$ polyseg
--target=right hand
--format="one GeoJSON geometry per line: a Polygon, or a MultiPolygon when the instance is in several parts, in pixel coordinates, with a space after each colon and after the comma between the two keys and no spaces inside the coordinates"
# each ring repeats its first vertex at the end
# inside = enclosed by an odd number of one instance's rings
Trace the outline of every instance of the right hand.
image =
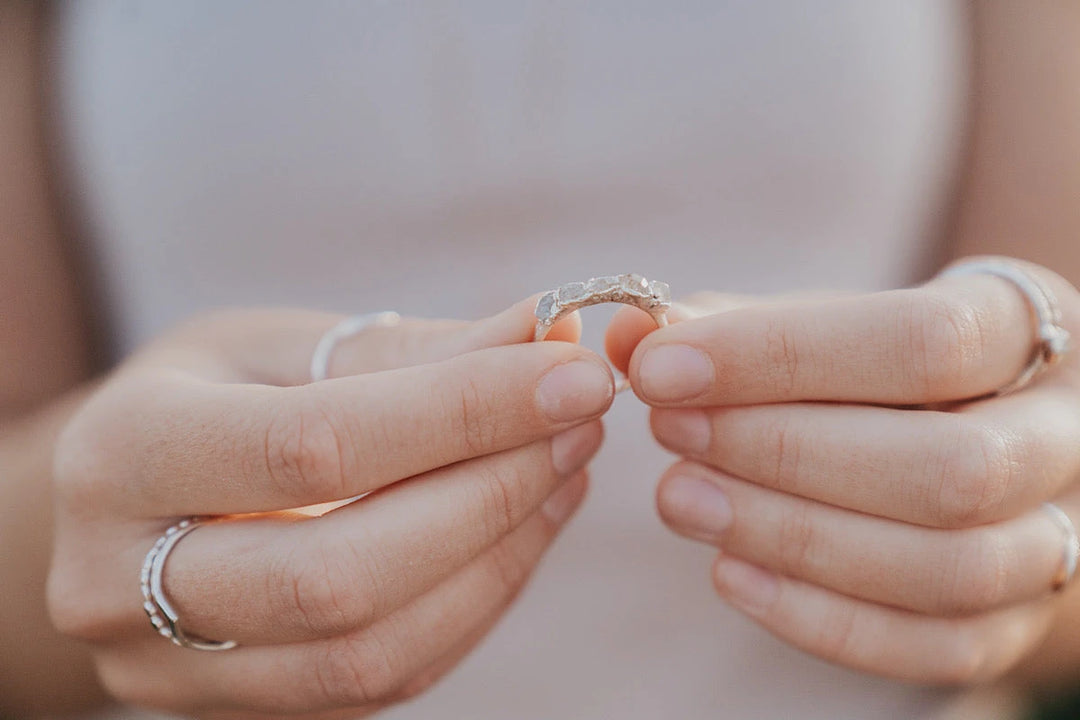
{"type": "Polygon", "coordinates": [[[353,717],[414,695],[454,666],[496,622],[586,492],[585,466],[602,442],[601,416],[613,398],[612,374],[600,357],[577,344],[579,320],[570,317],[552,331],[553,342],[531,343],[533,298],[491,319],[473,323],[411,321],[394,328],[373,328],[339,344],[331,361],[332,380],[308,384],[308,365],[315,342],[340,317],[293,311],[231,311],[193,321],[141,351],[116,371],[73,418],[58,442],[55,456],[56,544],[48,591],[53,622],[65,633],[90,641],[102,683],[119,701],[200,716],[239,717],[298,714],[314,718],[353,717]],[[199,528],[178,543],[166,566],[165,589],[189,635],[240,643],[236,649],[211,654],[177,647],[155,634],[143,612],[137,577],[146,551],[166,528],[187,516],[234,516],[199,528]],[[287,509],[367,494],[316,519],[287,509]]]}

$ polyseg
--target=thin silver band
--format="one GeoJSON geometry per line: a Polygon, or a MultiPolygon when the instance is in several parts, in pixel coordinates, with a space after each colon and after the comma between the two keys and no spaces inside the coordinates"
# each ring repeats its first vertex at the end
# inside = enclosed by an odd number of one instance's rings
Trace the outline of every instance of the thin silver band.
{"type": "Polygon", "coordinates": [[[1035,344],[1028,362],[1014,380],[996,391],[994,395],[1005,395],[1023,388],[1049,367],[1060,361],[1071,348],[1071,335],[1062,325],[1062,314],[1056,298],[1051,289],[1035,276],[1009,260],[988,259],[963,262],[945,269],[940,276],[959,276],[983,274],[1002,278],[1015,286],[1025,298],[1030,309],[1035,326],[1035,344]]]}
{"type": "Polygon", "coordinates": [[[1047,502],[1043,504],[1042,509],[1047,513],[1062,532],[1065,540],[1060,568],[1052,580],[1051,586],[1052,592],[1060,592],[1070,583],[1075,574],[1080,556],[1080,538],[1072,521],[1066,513],[1056,504],[1047,502]]]}
{"type": "Polygon", "coordinates": [[[205,651],[219,651],[231,649],[237,646],[236,641],[214,641],[187,635],[181,628],[177,612],[169,601],[164,591],[163,575],[168,555],[182,538],[200,526],[202,522],[195,518],[190,518],[170,527],[155,543],[147,554],[140,572],[140,586],[144,599],[143,608],[157,632],[178,646],[205,651]]]}
{"type": "Polygon", "coordinates": [[[317,343],[313,352],[310,370],[312,381],[316,382],[327,379],[330,359],[337,343],[370,327],[392,327],[398,324],[402,318],[398,313],[391,311],[385,311],[352,316],[344,319],[325,333],[317,343]]]}

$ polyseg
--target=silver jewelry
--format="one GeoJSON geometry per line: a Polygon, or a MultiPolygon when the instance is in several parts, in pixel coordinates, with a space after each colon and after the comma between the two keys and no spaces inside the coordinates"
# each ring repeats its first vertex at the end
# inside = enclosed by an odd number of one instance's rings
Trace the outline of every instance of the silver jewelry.
{"type": "Polygon", "coordinates": [[[1028,363],[1014,380],[998,390],[993,394],[1004,395],[1017,391],[1031,382],[1036,376],[1061,360],[1071,349],[1071,335],[1062,325],[1062,313],[1053,291],[1036,277],[1013,262],[998,259],[964,261],[941,272],[941,276],[955,276],[979,274],[988,274],[1007,280],[1020,290],[1028,304],[1036,327],[1035,345],[1028,363]]]}
{"type": "Polygon", "coordinates": [[[144,600],[143,607],[156,631],[176,645],[197,650],[212,651],[228,650],[237,646],[236,641],[214,641],[187,635],[181,628],[177,613],[166,597],[163,586],[163,573],[168,556],[180,539],[200,526],[200,521],[195,518],[190,518],[170,527],[155,543],[147,554],[140,573],[140,585],[144,600]]]}
{"type": "Polygon", "coordinates": [[[1059,569],[1052,580],[1051,586],[1052,592],[1060,592],[1067,586],[1074,577],[1080,557],[1080,538],[1074,525],[1069,517],[1060,507],[1055,504],[1047,502],[1043,504],[1042,509],[1047,513],[1062,532],[1065,540],[1061,564],[1059,569]]]}
{"type": "Polygon", "coordinates": [[[535,310],[537,321],[534,334],[534,341],[543,340],[556,322],[563,317],[579,309],[596,304],[612,302],[635,306],[649,313],[660,328],[668,324],[666,314],[671,306],[670,287],[661,281],[649,281],[639,274],[625,274],[616,276],[604,276],[590,279],[584,282],[575,282],[564,284],[540,297],[535,310]]]}
{"type": "Polygon", "coordinates": [[[314,350],[311,363],[311,377],[313,382],[324,380],[328,378],[328,368],[331,355],[336,346],[340,341],[356,334],[370,327],[394,327],[402,320],[398,313],[391,311],[386,311],[353,316],[343,320],[329,330],[321,337],[314,350]]]}

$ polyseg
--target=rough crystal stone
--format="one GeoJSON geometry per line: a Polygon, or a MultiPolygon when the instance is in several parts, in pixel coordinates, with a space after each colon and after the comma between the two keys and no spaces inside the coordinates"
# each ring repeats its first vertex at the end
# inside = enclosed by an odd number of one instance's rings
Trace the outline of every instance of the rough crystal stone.
{"type": "Polygon", "coordinates": [[[634,273],[620,276],[620,287],[629,294],[636,297],[650,297],[650,293],[647,279],[638,274],[634,273]]]}
{"type": "Polygon", "coordinates": [[[557,299],[555,291],[545,293],[538,301],[535,311],[536,317],[543,322],[551,321],[554,317],[557,311],[557,299]]]}
{"type": "Polygon", "coordinates": [[[670,288],[668,284],[660,281],[652,281],[650,284],[651,293],[654,300],[660,304],[670,304],[671,298],[670,288]]]}
{"type": "Polygon", "coordinates": [[[590,279],[586,287],[587,291],[590,295],[596,294],[598,295],[610,292],[618,287],[618,283],[616,279],[609,276],[590,279]]]}
{"type": "Polygon", "coordinates": [[[558,303],[565,305],[583,300],[587,297],[587,292],[585,283],[579,282],[573,282],[562,285],[558,290],[558,303]]]}

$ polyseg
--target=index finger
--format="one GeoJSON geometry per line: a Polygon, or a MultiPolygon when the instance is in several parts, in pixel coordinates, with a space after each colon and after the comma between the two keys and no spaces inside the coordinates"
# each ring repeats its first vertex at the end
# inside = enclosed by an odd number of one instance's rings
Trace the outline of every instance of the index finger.
{"type": "Polygon", "coordinates": [[[570,343],[550,342],[483,349],[437,363],[284,388],[245,384],[220,385],[182,376],[146,375],[128,382],[121,396],[108,395],[110,423],[94,428],[94,409],[82,421],[83,442],[90,442],[94,453],[72,453],[74,461],[84,463],[98,458],[110,464],[92,471],[97,479],[115,484],[114,498],[126,511],[137,516],[160,517],[269,511],[349,498],[441,466],[523,445],[600,416],[610,404],[614,391],[612,375],[601,358],[585,348],[570,343]]]}
{"type": "MultiPolygon", "coordinates": [[[[947,402],[984,396],[1010,383],[1026,365],[1035,346],[1031,310],[1022,294],[1008,281],[988,275],[941,277],[920,288],[825,300],[782,303],[746,307],[672,325],[644,337],[631,358],[629,377],[637,395],[654,406],[714,406],[814,400],[900,405],[947,402]]],[[[1042,269],[1033,269],[1054,292],[1064,312],[1066,327],[1075,335],[1079,330],[1076,291],[1059,277],[1042,269]]]]}

